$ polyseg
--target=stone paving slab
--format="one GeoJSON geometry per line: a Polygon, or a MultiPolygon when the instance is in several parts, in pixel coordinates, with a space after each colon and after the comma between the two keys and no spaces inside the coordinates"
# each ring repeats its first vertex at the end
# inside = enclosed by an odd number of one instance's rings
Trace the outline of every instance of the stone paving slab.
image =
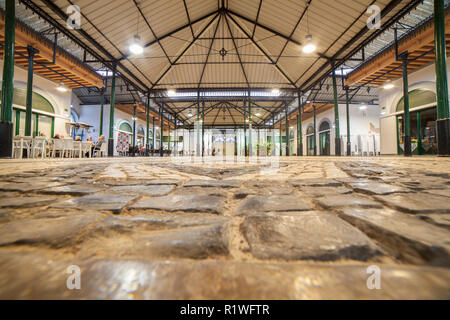
{"type": "Polygon", "coordinates": [[[140,200],[129,207],[131,209],[150,209],[173,212],[177,211],[198,212],[207,212],[221,214],[225,203],[225,198],[220,196],[208,195],[202,194],[198,195],[194,194],[177,194],[161,197],[157,197],[140,200]]]}
{"type": "Polygon", "coordinates": [[[73,198],[56,203],[50,206],[52,208],[58,208],[63,209],[67,208],[71,209],[88,210],[102,210],[111,211],[115,213],[119,213],[129,202],[139,197],[137,194],[125,194],[121,195],[116,193],[108,192],[98,193],[81,197],[73,198]]]}
{"type": "Polygon", "coordinates": [[[8,198],[2,199],[0,202],[0,208],[25,208],[41,206],[49,205],[50,204],[57,200],[57,198],[53,197],[10,197],[8,198]]]}
{"type": "Polygon", "coordinates": [[[418,192],[420,193],[408,194],[397,194],[382,196],[375,196],[376,199],[390,207],[406,212],[415,213],[450,213],[450,202],[447,197],[426,193],[418,192]]]}
{"type": "Polygon", "coordinates": [[[393,255],[404,261],[417,264],[426,263],[450,267],[450,232],[442,228],[431,225],[414,217],[388,209],[381,210],[375,209],[363,209],[347,208],[340,211],[340,216],[345,220],[356,226],[372,238],[388,247],[393,255]]]}
{"type": "Polygon", "coordinates": [[[247,217],[241,226],[241,230],[249,244],[251,253],[256,257],[260,259],[306,260],[314,260],[331,261],[341,259],[366,260],[378,254],[378,250],[375,244],[363,233],[337,217],[323,212],[315,212],[311,213],[303,213],[298,215],[258,216],[247,217]]]}
{"type": "Polygon", "coordinates": [[[121,193],[124,193],[139,194],[147,196],[161,196],[165,195],[169,193],[175,189],[175,185],[149,185],[147,186],[135,185],[133,186],[118,186],[110,188],[109,191],[121,193]]]}
{"type": "Polygon", "coordinates": [[[258,214],[266,212],[278,212],[301,211],[305,211],[314,210],[311,206],[301,200],[299,196],[283,195],[273,195],[269,196],[259,196],[251,197],[246,199],[236,208],[235,213],[237,215],[245,215],[258,214]]]}
{"type": "Polygon", "coordinates": [[[361,195],[351,194],[344,194],[342,195],[337,195],[325,196],[316,200],[317,203],[325,208],[329,209],[333,209],[345,207],[351,207],[374,208],[380,208],[383,206],[379,203],[367,197],[361,195]]]}
{"type": "Polygon", "coordinates": [[[104,189],[102,188],[89,185],[65,185],[67,186],[62,186],[47,188],[48,189],[39,190],[39,193],[49,194],[62,195],[72,195],[77,196],[86,195],[102,191],[104,189]]]}
{"type": "Polygon", "coordinates": [[[368,194],[385,195],[395,193],[406,193],[411,191],[406,188],[401,187],[384,183],[374,182],[353,182],[348,185],[353,188],[354,191],[368,194]]]}

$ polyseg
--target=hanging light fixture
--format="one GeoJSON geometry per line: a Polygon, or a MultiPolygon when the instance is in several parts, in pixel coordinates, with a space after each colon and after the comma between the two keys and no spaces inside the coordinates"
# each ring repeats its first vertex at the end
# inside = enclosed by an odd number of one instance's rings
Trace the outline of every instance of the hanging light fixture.
{"type": "Polygon", "coordinates": [[[304,53],[311,53],[315,51],[316,50],[316,46],[313,42],[312,38],[312,34],[311,36],[310,34],[306,36],[306,39],[305,44],[302,49],[304,53]]]}
{"type": "Polygon", "coordinates": [[[174,96],[176,93],[177,92],[173,89],[169,89],[167,92],[167,95],[170,96],[174,96]]]}
{"type": "Polygon", "coordinates": [[[306,14],[307,14],[306,19],[307,17],[307,31],[308,33],[305,39],[305,44],[303,47],[302,51],[307,54],[314,52],[316,50],[316,46],[314,42],[313,41],[312,34],[311,36],[309,25],[309,9],[308,7],[306,14]]]}
{"type": "Polygon", "coordinates": [[[279,95],[280,94],[280,90],[278,88],[274,88],[273,90],[272,88],[272,94],[275,95],[279,95]]]}
{"type": "Polygon", "coordinates": [[[389,78],[388,81],[387,79],[383,86],[384,89],[388,90],[394,88],[394,86],[391,82],[389,78]]]}
{"type": "Polygon", "coordinates": [[[62,81],[57,88],[58,91],[63,92],[67,92],[68,90],[64,83],[62,81]]]}
{"type": "Polygon", "coordinates": [[[133,41],[130,45],[129,49],[131,53],[138,55],[142,54],[144,50],[144,49],[141,44],[141,40],[139,35],[136,34],[133,39],[133,41]]]}
{"type": "Polygon", "coordinates": [[[133,40],[130,45],[129,48],[130,52],[133,54],[139,55],[143,53],[144,49],[141,43],[141,39],[139,35],[139,13],[138,11],[137,24],[137,31],[133,38],[133,40]]]}

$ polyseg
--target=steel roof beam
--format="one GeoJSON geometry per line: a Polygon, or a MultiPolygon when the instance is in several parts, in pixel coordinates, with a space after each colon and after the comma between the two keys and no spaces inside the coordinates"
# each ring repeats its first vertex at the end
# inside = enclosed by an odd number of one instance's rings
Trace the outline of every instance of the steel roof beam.
{"type": "Polygon", "coordinates": [[[199,90],[201,85],[201,84],[208,62],[210,55],[215,39],[220,23],[220,22],[223,18],[223,16],[221,15],[214,30],[213,37],[213,38],[211,41],[206,58],[204,63],[197,87],[199,90]]]}

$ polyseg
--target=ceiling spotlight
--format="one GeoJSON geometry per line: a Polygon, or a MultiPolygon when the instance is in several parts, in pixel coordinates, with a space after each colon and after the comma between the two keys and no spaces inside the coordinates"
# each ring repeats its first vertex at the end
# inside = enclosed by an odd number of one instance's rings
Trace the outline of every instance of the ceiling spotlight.
{"type": "Polygon", "coordinates": [[[384,89],[388,90],[394,88],[394,85],[390,82],[389,78],[388,81],[387,79],[383,86],[384,89]]]}
{"type": "Polygon", "coordinates": [[[279,95],[280,94],[280,90],[276,88],[275,87],[272,91],[272,94],[275,95],[279,95]]]}
{"type": "Polygon", "coordinates": [[[139,36],[137,35],[135,35],[131,44],[129,48],[130,52],[134,54],[139,55],[143,53],[144,49],[141,44],[141,40],[139,36]]]}
{"type": "Polygon", "coordinates": [[[359,109],[362,110],[366,110],[367,109],[367,105],[362,105],[362,107],[361,105],[359,109]]]}
{"type": "Polygon", "coordinates": [[[188,117],[192,117],[193,115],[190,111],[187,115],[188,117]]]}
{"type": "Polygon", "coordinates": [[[316,50],[316,46],[313,42],[312,39],[312,35],[307,35],[306,38],[305,44],[302,49],[304,53],[311,53],[315,51],[316,50]]]}
{"type": "Polygon", "coordinates": [[[260,116],[261,114],[260,113],[256,113],[255,116],[260,116]]]}
{"type": "Polygon", "coordinates": [[[62,81],[59,86],[57,88],[58,91],[63,92],[67,92],[68,90],[64,83],[62,81]]]}
{"type": "Polygon", "coordinates": [[[176,92],[175,91],[174,89],[169,89],[167,92],[168,96],[174,96],[176,92]]]}

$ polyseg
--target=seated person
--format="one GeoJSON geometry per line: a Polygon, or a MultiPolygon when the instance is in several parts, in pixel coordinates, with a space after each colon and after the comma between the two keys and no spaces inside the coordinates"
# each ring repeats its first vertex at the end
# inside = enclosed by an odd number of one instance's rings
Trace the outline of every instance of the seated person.
{"type": "MultiPolygon", "coordinates": [[[[98,140],[96,144],[92,146],[91,147],[91,154],[94,154],[95,151],[99,151],[100,150],[103,143],[105,143],[105,136],[103,135],[101,135],[98,140]]],[[[86,154],[86,157],[90,156],[89,155],[88,151],[86,154]]]]}
{"type": "Polygon", "coordinates": [[[61,139],[60,135],[58,134],[57,134],[52,138],[55,139],[61,139]]]}
{"type": "Polygon", "coordinates": [[[81,141],[81,137],[80,136],[76,136],[75,139],[75,141],[81,141]]]}

